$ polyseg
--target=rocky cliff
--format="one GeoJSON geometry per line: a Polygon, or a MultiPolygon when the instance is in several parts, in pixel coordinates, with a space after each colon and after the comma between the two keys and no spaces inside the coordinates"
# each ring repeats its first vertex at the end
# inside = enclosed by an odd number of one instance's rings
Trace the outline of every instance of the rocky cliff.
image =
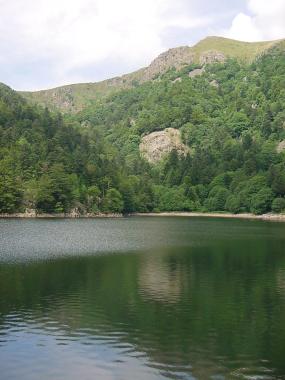
{"type": "Polygon", "coordinates": [[[215,62],[221,62],[230,57],[235,58],[243,62],[249,63],[281,41],[275,41],[252,43],[237,41],[220,37],[208,37],[201,41],[193,47],[185,46],[171,49],[161,54],[147,67],[121,77],[117,77],[97,83],[88,83],[69,85],[60,87],[53,89],[34,92],[21,92],[22,95],[32,102],[54,109],[58,109],[63,112],[77,112],[98,99],[111,93],[125,88],[129,88],[138,83],[142,83],[150,80],[172,68],[180,69],[187,65],[195,63],[201,66],[215,62]]]}
{"type": "Polygon", "coordinates": [[[189,151],[188,147],[182,143],[181,134],[180,130],[172,128],[166,128],[165,130],[154,132],[147,135],[143,137],[139,148],[141,154],[147,161],[151,163],[155,163],[161,160],[168,154],[175,149],[179,155],[186,155],[189,151]]]}

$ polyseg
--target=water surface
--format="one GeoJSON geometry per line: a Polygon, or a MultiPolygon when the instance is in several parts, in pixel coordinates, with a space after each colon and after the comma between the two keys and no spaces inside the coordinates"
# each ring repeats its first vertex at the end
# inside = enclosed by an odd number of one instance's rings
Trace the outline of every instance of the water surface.
{"type": "Polygon", "coordinates": [[[133,379],[141,380],[189,379],[285,379],[285,224],[259,221],[166,217],[142,217],[138,218],[82,220],[0,220],[0,379],[46,380],[133,379]]]}

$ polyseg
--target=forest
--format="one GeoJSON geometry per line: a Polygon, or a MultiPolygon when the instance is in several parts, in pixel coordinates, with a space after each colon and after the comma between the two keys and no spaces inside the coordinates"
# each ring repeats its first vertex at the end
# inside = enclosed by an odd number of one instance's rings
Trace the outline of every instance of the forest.
{"type": "Polygon", "coordinates": [[[226,62],[206,65],[202,75],[189,78],[189,72],[201,67],[195,64],[186,66],[180,71],[172,69],[152,80],[142,84],[134,83],[132,88],[116,92],[91,103],[79,113],[63,115],[29,103],[20,95],[5,85],[0,84],[0,213],[24,212],[31,209],[41,213],[67,213],[75,209],[80,213],[119,213],[177,211],[221,212],[262,214],[270,212],[279,213],[285,211],[285,147],[282,143],[285,139],[285,45],[281,43],[249,65],[230,58],[226,62]],[[174,150],[155,165],[150,163],[140,156],[139,146],[142,136],[170,127],[180,130],[183,141],[189,148],[188,155],[180,155],[174,150]]]}

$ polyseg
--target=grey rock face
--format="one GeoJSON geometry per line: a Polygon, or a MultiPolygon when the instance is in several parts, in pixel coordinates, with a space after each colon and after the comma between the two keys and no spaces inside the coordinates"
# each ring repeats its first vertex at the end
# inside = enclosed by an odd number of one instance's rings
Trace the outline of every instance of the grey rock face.
{"type": "Polygon", "coordinates": [[[179,130],[172,128],[168,128],[164,130],[151,133],[143,137],[139,148],[142,156],[150,163],[155,163],[159,161],[172,151],[176,150],[178,154],[182,155],[186,155],[190,151],[188,147],[182,143],[181,137],[181,133],[179,130]]]}
{"type": "Polygon", "coordinates": [[[207,51],[200,56],[200,64],[204,65],[207,64],[211,64],[217,62],[224,62],[226,59],[225,55],[223,53],[216,51],[207,51]]]}
{"type": "Polygon", "coordinates": [[[210,85],[214,87],[219,88],[219,84],[217,80],[212,80],[210,83],[210,85]]]}
{"type": "Polygon", "coordinates": [[[192,52],[190,47],[185,46],[182,47],[171,49],[159,55],[150,65],[150,66],[145,69],[144,76],[143,80],[148,80],[152,79],[155,75],[163,73],[169,69],[169,68],[174,67],[178,69],[182,68],[184,65],[188,65],[193,63],[196,55],[192,52]]]}
{"type": "Polygon", "coordinates": [[[179,77],[172,81],[172,83],[182,82],[181,81],[183,80],[181,79],[183,78],[179,77]]]}
{"type": "Polygon", "coordinates": [[[281,152],[285,151],[285,140],[282,141],[278,144],[276,149],[277,153],[283,153],[281,152]]]}
{"type": "Polygon", "coordinates": [[[203,68],[199,69],[195,69],[190,72],[188,73],[190,74],[188,74],[190,78],[193,78],[197,76],[201,76],[204,73],[205,69],[203,68]]]}

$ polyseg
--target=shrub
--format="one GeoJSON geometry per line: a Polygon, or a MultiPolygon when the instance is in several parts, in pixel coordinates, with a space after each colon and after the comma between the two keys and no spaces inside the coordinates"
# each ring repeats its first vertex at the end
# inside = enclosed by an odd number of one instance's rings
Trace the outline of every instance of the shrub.
{"type": "Polygon", "coordinates": [[[266,187],[264,188],[263,188],[251,198],[250,207],[250,211],[255,214],[262,214],[267,212],[271,210],[271,205],[273,197],[273,193],[271,189],[266,187]]]}
{"type": "Polygon", "coordinates": [[[272,203],[272,211],[276,213],[279,213],[285,210],[285,199],[278,197],[280,198],[275,198],[272,203]]]}
{"type": "Polygon", "coordinates": [[[242,211],[239,197],[238,197],[235,195],[230,195],[227,199],[225,207],[226,210],[232,213],[236,214],[242,211]]]}
{"type": "Polygon", "coordinates": [[[121,193],[117,190],[113,188],[112,188],[108,190],[104,199],[103,204],[102,210],[105,212],[111,212],[118,213],[122,212],[124,205],[121,193]]]}

